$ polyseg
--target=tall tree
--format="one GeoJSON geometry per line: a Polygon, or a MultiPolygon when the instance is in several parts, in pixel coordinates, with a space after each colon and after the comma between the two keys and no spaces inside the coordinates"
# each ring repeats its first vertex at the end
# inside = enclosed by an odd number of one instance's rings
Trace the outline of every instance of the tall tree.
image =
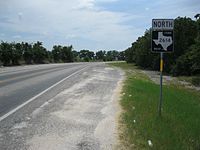
{"type": "Polygon", "coordinates": [[[88,62],[89,62],[89,61],[94,59],[94,52],[87,50],[81,50],[79,54],[79,55],[81,59],[82,60],[88,62]]]}
{"type": "Polygon", "coordinates": [[[106,61],[111,61],[118,60],[119,54],[119,52],[114,50],[112,51],[107,51],[106,56],[106,61]]]}
{"type": "Polygon", "coordinates": [[[23,56],[24,60],[26,64],[31,64],[33,60],[34,55],[33,52],[32,45],[26,42],[27,43],[23,43],[22,41],[23,56]]]}
{"type": "Polygon", "coordinates": [[[106,51],[99,50],[101,51],[97,51],[96,54],[96,59],[99,60],[105,60],[106,52],[106,51]]]}
{"type": "Polygon", "coordinates": [[[44,63],[45,58],[47,58],[47,50],[42,46],[42,42],[41,42],[37,41],[39,42],[34,43],[33,48],[33,52],[34,56],[33,59],[35,63],[44,63]]]}
{"type": "Polygon", "coordinates": [[[2,46],[0,42],[0,65],[2,65],[2,53],[3,49],[2,51],[2,46]]]}
{"type": "Polygon", "coordinates": [[[4,66],[6,66],[10,65],[11,60],[12,56],[12,49],[11,44],[10,44],[6,42],[2,42],[1,45],[1,59],[3,63],[4,66]]]}
{"type": "Polygon", "coordinates": [[[125,61],[125,51],[121,51],[120,53],[119,51],[119,56],[118,57],[120,61],[125,61]]]}
{"type": "Polygon", "coordinates": [[[80,60],[79,53],[78,51],[73,50],[72,52],[74,61],[79,61],[80,60]]]}
{"type": "Polygon", "coordinates": [[[52,56],[54,60],[54,62],[73,62],[74,60],[73,51],[72,53],[73,48],[72,44],[71,46],[65,46],[63,47],[59,45],[55,45],[54,47],[53,45],[52,56]]]}
{"type": "Polygon", "coordinates": [[[61,61],[61,56],[62,46],[58,45],[59,46],[55,45],[53,47],[52,54],[54,61],[54,62],[58,63],[57,62],[61,61]]]}
{"type": "Polygon", "coordinates": [[[22,52],[23,54],[22,47],[21,43],[18,43],[14,44],[16,43],[11,43],[12,55],[11,59],[12,61],[12,65],[19,65],[19,61],[22,57],[22,52]]]}
{"type": "Polygon", "coordinates": [[[64,46],[61,51],[61,58],[63,62],[73,62],[73,55],[72,51],[73,47],[71,46],[64,46]]]}
{"type": "Polygon", "coordinates": [[[196,23],[197,33],[198,34],[195,40],[194,44],[191,45],[188,49],[188,51],[182,55],[177,59],[175,64],[173,68],[172,69],[172,73],[175,75],[191,75],[200,74],[200,18],[199,18],[196,23]]]}

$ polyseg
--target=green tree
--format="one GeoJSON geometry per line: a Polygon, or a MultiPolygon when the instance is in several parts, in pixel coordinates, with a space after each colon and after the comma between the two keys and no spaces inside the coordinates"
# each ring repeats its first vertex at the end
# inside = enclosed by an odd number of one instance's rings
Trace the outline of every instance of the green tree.
{"type": "Polygon", "coordinates": [[[72,45],[70,46],[64,46],[61,50],[61,60],[64,62],[73,62],[73,56],[72,49],[73,49],[72,45]]]}
{"type": "Polygon", "coordinates": [[[119,54],[119,52],[114,50],[112,51],[107,51],[106,56],[106,61],[111,61],[118,60],[119,54]]]}
{"type": "Polygon", "coordinates": [[[10,44],[6,42],[2,42],[1,45],[1,61],[2,61],[4,66],[6,66],[10,65],[11,60],[12,56],[12,49],[11,44],[10,44]]]}
{"type": "Polygon", "coordinates": [[[34,56],[33,59],[35,63],[44,63],[44,61],[47,57],[47,50],[42,46],[42,42],[38,42],[40,41],[36,42],[33,46],[33,52],[34,56]]]}
{"type": "Polygon", "coordinates": [[[47,51],[47,59],[49,63],[53,63],[53,56],[51,51],[47,51]]]}
{"type": "Polygon", "coordinates": [[[53,45],[52,55],[54,62],[62,62],[60,61],[65,62],[73,62],[74,60],[74,56],[72,50],[73,50],[73,46],[72,45],[70,46],[66,46],[62,47],[61,45],[55,45],[54,47],[53,45]]]}
{"type": "Polygon", "coordinates": [[[61,61],[61,57],[62,53],[61,55],[62,48],[63,47],[59,45],[57,46],[56,44],[54,47],[53,45],[52,56],[55,63],[56,61],[56,63],[61,61]]]}
{"type": "Polygon", "coordinates": [[[185,53],[192,44],[194,44],[197,33],[196,22],[189,18],[183,17],[185,18],[177,17],[179,18],[175,19],[174,35],[175,37],[175,50],[173,54],[175,58],[176,58],[185,53]]]}
{"type": "Polygon", "coordinates": [[[23,54],[22,47],[21,43],[15,43],[17,44],[13,43],[9,44],[11,45],[12,55],[11,59],[12,61],[12,65],[19,65],[19,61],[22,57],[22,52],[23,54]]]}
{"type": "Polygon", "coordinates": [[[193,75],[200,74],[200,37],[199,35],[196,39],[194,44],[190,47],[188,52],[183,55],[180,56],[176,61],[176,63],[172,70],[173,75],[177,76],[180,75],[193,75]]]}
{"type": "Polygon", "coordinates": [[[99,50],[101,51],[97,51],[96,54],[96,60],[102,60],[100,61],[104,60],[105,62],[106,51],[105,51],[99,50]]]}
{"type": "Polygon", "coordinates": [[[0,42],[0,65],[3,65],[1,64],[2,62],[2,46],[0,42]]]}
{"type": "Polygon", "coordinates": [[[26,42],[27,43],[23,43],[22,41],[23,56],[24,60],[26,64],[31,64],[33,60],[33,56],[34,57],[32,45],[26,42]]]}
{"type": "Polygon", "coordinates": [[[159,55],[151,52],[151,30],[146,30],[145,35],[141,37],[139,37],[137,41],[134,43],[132,48],[134,56],[133,55],[133,59],[137,65],[144,68],[153,69],[158,69],[159,63],[158,59],[159,55]]]}
{"type": "Polygon", "coordinates": [[[127,63],[131,63],[135,62],[135,52],[134,48],[133,48],[135,43],[133,43],[131,48],[130,46],[129,48],[125,50],[125,59],[127,63]]]}
{"type": "Polygon", "coordinates": [[[179,17],[175,19],[174,26],[174,40],[175,38],[174,47],[174,52],[170,54],[166,54],[165,57],[165,71],[169,73],[172,72],[173,69],[176,64],[176,59],[182,55],[183,55],[189,51],[189,47],[193,44],[194,44],[197,33],[196,22],[194,21],[190,18],[184,17],[185,18],[179,17]]]}
{"type": "Polygon", "coordinates": [[[118,57],[120,61],[124,61],[125,59],[125,51],[121,51],[120,53],[119,51],[119,56],[118,57]]]}
{"type": "Polygon", "coordinates": [[[79,61],[80,60],[79,53],[78,51],[73,50],[72,52],[74,61],[79,61]]]}
{"type": "Polygon", "coordinates": [[[81,60],[88,62],[89,62],[89,61],[94,59],[94,52],[87,50],[81,50],[79,54],[81,60]]]}

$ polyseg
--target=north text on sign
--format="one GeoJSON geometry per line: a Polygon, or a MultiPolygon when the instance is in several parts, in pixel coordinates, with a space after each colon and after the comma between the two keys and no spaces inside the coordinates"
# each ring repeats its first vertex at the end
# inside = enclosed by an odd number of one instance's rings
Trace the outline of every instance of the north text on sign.
{"type": "Polygon", "coordinates": [[[174,21],[170,19],[166,20],[168,19],[153,19],[152,26],[153,29],[156,30],[173,30],[174,26],[174,21]]]}

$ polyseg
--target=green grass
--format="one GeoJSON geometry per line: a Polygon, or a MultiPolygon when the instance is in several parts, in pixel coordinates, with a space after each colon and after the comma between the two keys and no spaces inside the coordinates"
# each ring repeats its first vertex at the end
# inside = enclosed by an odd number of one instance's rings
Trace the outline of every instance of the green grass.
{"type": "Polygon", "coordinates": [[[127,77],[125,81],[123,89],[123,93],[126,94],[122,96],[121,104],[124,111],[122,115],[121,123],[125,125],[122,135],[120,135],[122,143],[128,149],[137,149],[172,150],[200,150],[200,93],[190,90],[185,89],[178,86],[170,85],[163,87],[163,106],[162,117],[159,117],[158,114],[159,86],[150,81],[138,68],[131,64],[121,63],[109,64],[123,68],[126,72],[127,77]],[[149,147],[147,140],[151,140],[153,144],[153,147],[149,147]],[[135,119],[136,123],[133,123],[135,119]]]}

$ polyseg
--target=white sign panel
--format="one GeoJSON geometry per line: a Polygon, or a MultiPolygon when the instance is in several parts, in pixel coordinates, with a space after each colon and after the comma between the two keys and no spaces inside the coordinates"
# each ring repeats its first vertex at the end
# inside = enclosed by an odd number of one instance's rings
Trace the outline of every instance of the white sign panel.
{"type": "Polygon", "coordinates": [[[153,19],[152,22],[152,29],[155,30],[163,30],[161,31],[166,30],[173,30],[174,28],[174,20],[172,19],[153,19]]]}

